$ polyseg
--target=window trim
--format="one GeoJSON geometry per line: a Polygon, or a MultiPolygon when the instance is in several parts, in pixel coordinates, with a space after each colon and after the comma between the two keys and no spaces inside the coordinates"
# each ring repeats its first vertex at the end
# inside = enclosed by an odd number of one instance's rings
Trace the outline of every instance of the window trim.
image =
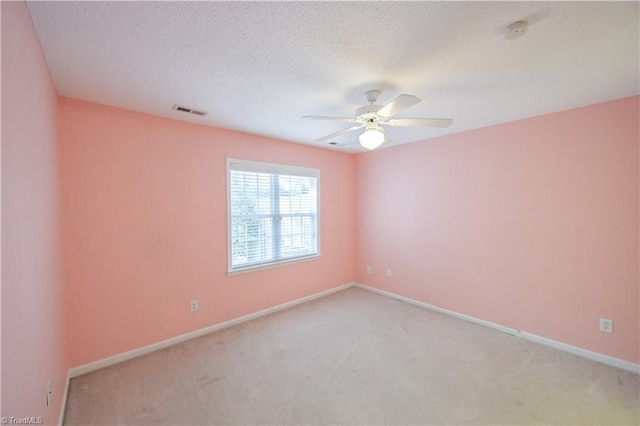
{"type": "Polygon", "coordinates": [[[226,157],[226,190],[227,194],[226,198],[227,206],[227,273],[229,276],[296,263],[317,259],[322,256],[321,249],[321,222],[320,218],[321,214],[321,182],[319,169],[299,166],[255,161],[226,157]],[[230,174],[232,169],[241,171],[288,175],[295,176],[312,177],[316,178],[316,216],[317,238],[317,253],[309,255],[277,260],[238,268],[232,268],[232,225],[231,202],[231,183],[230,174]]]}

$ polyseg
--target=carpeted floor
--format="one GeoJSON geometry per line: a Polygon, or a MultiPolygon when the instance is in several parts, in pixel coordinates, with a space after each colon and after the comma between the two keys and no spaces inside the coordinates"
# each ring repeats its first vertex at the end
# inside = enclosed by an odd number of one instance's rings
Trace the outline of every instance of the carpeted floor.
{"type": "Polygon", "coordinates": [[[121,424],[360,424],[622,424],[639,425],[639,376],[527,341],[480,326],[355,288],[351,289],[75,378],[71,381],[65,419],[66,425],[121,424]]]}

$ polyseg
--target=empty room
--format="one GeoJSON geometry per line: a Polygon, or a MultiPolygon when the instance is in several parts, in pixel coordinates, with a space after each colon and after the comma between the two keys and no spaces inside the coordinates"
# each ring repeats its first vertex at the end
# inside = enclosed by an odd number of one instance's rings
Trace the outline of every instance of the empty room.
{"type": "Polygon", "coordinates": [[[640,2],[243,2],[108,2],[2,1],[1,6],[2,270],[1,295],[1,418],[3,424],[89,425],[320,424],[506,425],[511,424],[640,424],[640,2]]]}

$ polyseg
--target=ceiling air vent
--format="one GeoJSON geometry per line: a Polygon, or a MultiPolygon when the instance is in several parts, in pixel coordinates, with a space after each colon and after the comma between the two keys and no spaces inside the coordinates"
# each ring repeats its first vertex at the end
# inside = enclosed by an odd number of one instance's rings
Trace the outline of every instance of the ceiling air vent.
{"type": "Polygon", "coordinates": [[[178,105],[174,105],[172,109],[174,110],[183,112],[200,116],[205,116],[209,113],[208,112],[200,111],[178,105]]]}

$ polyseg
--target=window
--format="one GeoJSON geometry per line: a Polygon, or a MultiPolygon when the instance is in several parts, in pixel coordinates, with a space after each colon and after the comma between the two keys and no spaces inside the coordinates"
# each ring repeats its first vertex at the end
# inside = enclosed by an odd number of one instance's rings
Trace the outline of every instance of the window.
{"type": "Polygon", "coordinates": [[[233,159],[227,158],[228,228],[228,269],[230,273],[250,269],[306,258],[319,256],[319,170],[306,168],[233,159]]]}

